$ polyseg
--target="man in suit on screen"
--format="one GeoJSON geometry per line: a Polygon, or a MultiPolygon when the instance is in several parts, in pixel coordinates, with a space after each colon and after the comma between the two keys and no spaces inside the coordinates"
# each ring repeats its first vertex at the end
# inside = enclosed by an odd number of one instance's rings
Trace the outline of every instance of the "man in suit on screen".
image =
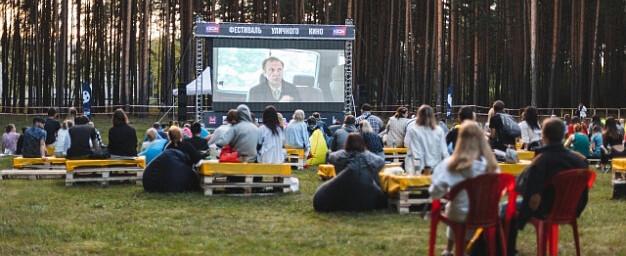
{"type": "Polygon", "coordinates": [[[283,80],[284,62],[275,57],[269,57],[262,62],[263,73],[260,83],[249,90],[248,97],[248,102],[297,102],[301,100],[301,98],[295,86],[283,80]]]}

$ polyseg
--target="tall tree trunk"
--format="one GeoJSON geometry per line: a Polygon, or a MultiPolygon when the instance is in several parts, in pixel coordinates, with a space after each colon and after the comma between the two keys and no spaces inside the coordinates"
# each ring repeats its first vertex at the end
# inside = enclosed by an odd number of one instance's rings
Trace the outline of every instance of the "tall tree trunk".
{"type": "Polygon", "coordinates": [[[600,0],[596,0],[593,36],[592,48],[591,61],[590,80],[589,107],[595,107],[594,97],[595,95],[596,77],[596,60],[598,59],[596,55],[597,53],[597,48],[598,30],[600,15],[600,0]]]}
{"type": "Polygon", "coordinates": [[[436,56],[435,67],[435,82],[436,98],[435,105],[439,107],[439,111],[443,114],[444,110],[442,103],[442,90],[443,74],[442,70],[443,48],[443,4],[442,0],[436,0],[436,26],[436,36],[435,40],[436,48],[435,58],[436,56]]]}
{"type": "Polygon", "coordinates": [[[125,105],[129,104],[130,88],[130,63],[131,45],[132,5],[133,0],[126,0],[124,26],[124,38],[123,59],[123,63],[121,73],[122,85],[120,91],[121,95],[120,96],[121,104],[125,105]]]}
{"type": "Polygon", "coordinates": [[[556,65],[558,53],[559,34],[560,12],[560,0],[554,0],[553,13],[552,41],[551,57],[550,72],[550,78],[548,107],[551,108],[554,106],[555,81],[556,73],[556,65]]]}
{"type": "Polygon", "coordinates": [[[537,60],[536,56],[537,40],[537,0],[531,0],[530,13],[531,11],[530,20],[530,51],[531,57],[530,55],[531,65],[531,106],[537,106],[537,60]]]}
{"type": "Polygon", "coordinates": [[[140,90],[139,99],[141,100],[140,105],[147,105],[149,102],[148,87],[149,89],[149,69],[150,65],[149,61],[150,53],[150,16],[151,18],[150,10],[151,0],[144,0],[143,3],[142,36],[141,52],[140,67],[140,73],[141,71],[139,82],[140,90]]]}
{"type": "Polygon", "coordinates": [[[60,30],[61,32],[57,46],[56,67],[56,104],[59,108],[63,106],[64,93],[64,89],[67,85],[65,83],[66,79],[67,53],[68,19],[68,0],[62,0],[61,7],[61,11],[60,20],[61,26],[60,30]]]}

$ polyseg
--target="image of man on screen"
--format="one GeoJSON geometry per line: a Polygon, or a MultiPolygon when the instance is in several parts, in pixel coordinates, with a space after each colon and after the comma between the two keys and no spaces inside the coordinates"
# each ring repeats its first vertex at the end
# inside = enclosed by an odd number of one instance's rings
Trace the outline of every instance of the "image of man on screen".
{"type": "Polygon", "coordinates": [[[301,100],[300,96],[295,86],[283,80],[284,62],[275,57],[269,57],[263,61],[262,65],[263,71],[259,84],[251,88],[248,93],[248,101],[253,102],[296,102],[301,100]]]}

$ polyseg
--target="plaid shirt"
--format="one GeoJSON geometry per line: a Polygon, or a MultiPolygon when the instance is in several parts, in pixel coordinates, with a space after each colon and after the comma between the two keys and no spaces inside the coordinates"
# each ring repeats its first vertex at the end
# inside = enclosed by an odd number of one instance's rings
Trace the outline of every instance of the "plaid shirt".
{"type": "Polygon", "coordinates": [[[374,133],[378,134],[383,126],[384,126],[383,121],[378,117],[374,115],[369,112],[363,112],[362,115],[356,118],[356,122],[357,126],[359,124],[361,120],[367,120],[370,124],[374,132],[374,133]]]}

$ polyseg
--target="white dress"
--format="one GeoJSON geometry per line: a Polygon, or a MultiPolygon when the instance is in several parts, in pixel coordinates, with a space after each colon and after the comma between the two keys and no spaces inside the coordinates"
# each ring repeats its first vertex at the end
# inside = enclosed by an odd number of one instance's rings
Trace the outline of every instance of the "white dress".
{"type": "Polygon", "coordinates": [[[285,162],[285,150],[283,149],[284,139],[284,134],[282,128],[278,128],[278,134],[272,134],[272,131],[264,125],[263,125],[258,129],[259,133],[259,139],[258,144],[261,148],[258,151],[257,161],[260,163],[266,163],[279,164],[285,162]]]}

